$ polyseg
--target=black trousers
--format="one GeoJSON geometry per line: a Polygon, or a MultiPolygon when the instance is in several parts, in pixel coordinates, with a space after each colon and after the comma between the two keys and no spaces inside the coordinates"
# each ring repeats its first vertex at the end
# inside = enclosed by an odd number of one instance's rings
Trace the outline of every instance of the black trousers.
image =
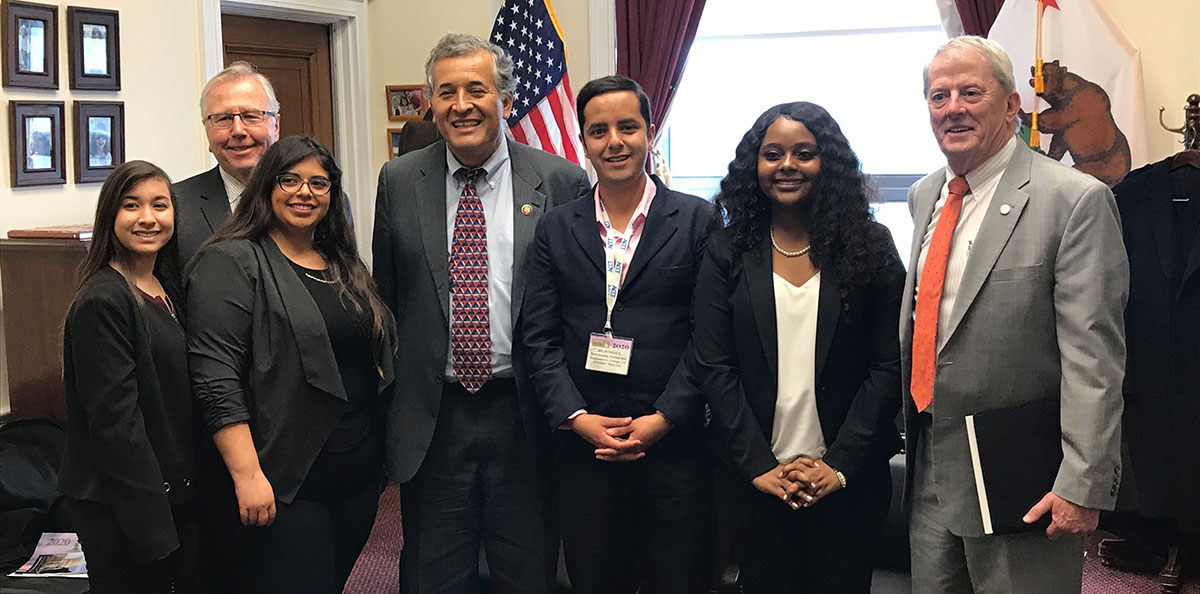
{"type": "Polygon", "coordinates": [[[890,504],[891,481],[886,461],[848,479],[848,487],[825,497],[809,508],[793,510],[776,497],[761,493],[729,467],[722,467],[719,478],[721,503],[731,521],[735,556],[740,567],[739,583],[744,593],[869,594],[875,554],[890,504]]]}
{"type": "Polygon", "coordinates": [[[210,593],[340,594],[357,558],[369,536],[377,511],[383,460],[382,432],[372,428],[369,438],[352,450],[333,453],[322,452],[310,469],[297,495],[291,503],[278,502],[274,524],[264,527],[241,525],[233,482],[219,458],[200,464],[204,468],[201,513],[201,548],[210,593]]]}
{"type": "Polygon", "coordinates": [[[557,431],[554,440],[554,476],[558,517],[562,529],[565,558],[572,585],[580,594],[660,594],[667,593],[690,594],[706,592],[712,580],[715,546],[715,517],[712,460],[699,431],[685,433],[675,430],[651,447],[644,458],[631,462],[606,462],[595,459],[593,446],[571,431],[557,431]]]}
{"type": "Polygon", "coordinates": [[[133,561],[128,540],[131,536],[123,534],[110,505],[65,497],[63,502],[65,511],[76,531],[87,562],[89,589],[92,594],[157,594],[173,592],[177,594],[197,594],[201,592],[197,552],[197,538],[192,504],[175,505],[172,510],[180,547],[161,560],[133,561]]]}
{"type": "Polygon", "coordinates": [[[439,413],[430,447],[415,478],[401,486],[404,545],[400,560],[400,591],[405,594],[480,593],[479,555],[482,544],[490,573],[491,591],[500,594],[542,594],[551,588],[555,566],[548,561],[557,555],[557,539],[549,542],[543,504],[541,472],[527,445],[514,380],[494,379],[473,395],[454,382],[444,385],[439,413]]]}

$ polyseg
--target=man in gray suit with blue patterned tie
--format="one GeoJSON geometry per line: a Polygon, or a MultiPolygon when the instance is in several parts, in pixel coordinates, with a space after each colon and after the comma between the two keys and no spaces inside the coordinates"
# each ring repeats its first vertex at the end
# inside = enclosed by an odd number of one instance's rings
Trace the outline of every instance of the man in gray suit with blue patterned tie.
{"type": "Polygon", "coordinates": [[[558,540],[544,520],[542,504],[544,442],[550,437],[530,385],[521,342],[519,315],[524,295],[526,255],[539,217],[553,206],[570,201],[591,188],[584,170],[562,158],[506,140],[502,121],[511,111],[515,84],[512,60],[499,48],[473,35],[448,34],[434,47],[426,64],[426,92],[432,99],[433,118],[444,140],[389,161],[380,172],[373,243],[374,273],[382,299],[393,309],[398,325],[397,385],[387,411],[386,471],[390,480],[400,483],[405,542],[400,561],[401,593],[465,593],[478,591],[478,558],[481,545],[486,554],[494,593],[538,593],[549,590],[556,566],[558,540]]]}
{"type": "MultiPolygon", "coordinates": [[[[1112,510],[1120,477],[1120,426],[1125,353],[1123,313],[1128,293],[1128,267],[1112,192],[1101,182],[1028,149],[1014,134],[1019,101],[1009,58],[996,43],[977,37],[958,37],[939,50],[924,72],[931,127],[949,165],[914,184],[908,199],[915,226],[901,321],[901,349],[907,443],[906,504],[910,507],[913,587],[915,593],[980,593],[1061,594],[1081,591],[1083,536],[1096,528],[1100,510],[1112,510]],[[1061,426],[1061,460],[1052,486],[1022,519],[1029,524],[1049,514],[1050,527],[1007,534],[985,534],[971,457],[966,416],[1038,402],[1047,404],[1050,427],[1061,426]]],[[[999,454],[1024,438],[1016,431],[999,454]]],[[[1025,461],[1009,454],[1007,464],[1020,465],[1025,461]]]]}

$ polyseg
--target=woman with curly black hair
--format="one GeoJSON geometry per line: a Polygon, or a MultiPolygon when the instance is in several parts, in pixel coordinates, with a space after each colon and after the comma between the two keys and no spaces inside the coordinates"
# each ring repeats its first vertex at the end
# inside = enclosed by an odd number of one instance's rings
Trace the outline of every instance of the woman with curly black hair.
{"type": "Polygon", "coordinates": [[[872,220],[866,182],[858,160],[836,122],[823,108],[809,102],[776,105],[762,114],[740,142],[716,200],[726,224],[712,235],[697,281],[694,337],[698,378],[706,393],[723,456],[719,485],[734,526],[735,552],[741,569],[740,582],[745,592],[870,592],[872,550],[887,514],[891,492],[888,459],[901,448],[895,421],[900,402],[898,319],[904,272],[888,230],[872,220]]]}

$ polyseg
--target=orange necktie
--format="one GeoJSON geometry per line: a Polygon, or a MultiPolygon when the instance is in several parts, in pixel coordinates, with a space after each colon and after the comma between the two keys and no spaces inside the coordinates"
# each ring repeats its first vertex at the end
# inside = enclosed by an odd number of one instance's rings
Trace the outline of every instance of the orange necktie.
{"type": "Polygon", "coordinates": [[[961,210],[963,197],[970,190],[965,178],[958,176],[949,181],[949,193],[935,228],[922,270],[916,300],[912,352],[911,393],[918,411],[924,411],[932,401],[935,373],[939,312],[952,236],[961,210]]]}

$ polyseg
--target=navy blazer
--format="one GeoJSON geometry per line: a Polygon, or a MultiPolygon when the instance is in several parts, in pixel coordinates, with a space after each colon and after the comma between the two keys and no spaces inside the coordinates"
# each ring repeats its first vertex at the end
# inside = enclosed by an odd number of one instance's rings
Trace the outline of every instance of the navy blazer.
{"type": "Polygon", "coordinates": [[[194,459],[191,393],[164,393],[159,382],[144,315],[123,275],[106,265],[85,283],[68,312],[63,336],[66,419],[66,439],[58,489],[68,497],[108,504],[126,537],[134,561],[161,558],[179,546],[170,505],[191,500],[194,459]]]}
{"type": "Polygon", "coordinates": [[[547,213],[538,224],[527,272],[527,289],[522,314],[524,339],[535,390],[550,427],[557,428],[575,411],[586,408],[589,413],[615,417],[635,417],[660,411],[677,426],[699,425],[703,416],[703,398],[682,358],[690,340],[692,296],[712,205],[700,198],[670,190],[654,177],[657,190],[643,227],[643,232],[612,313],[613,335],[634,339],[632,357],[626,377],[584,369],[590,332],[602,332],[606,316],[604,250],[595,218],[595,189],[580,198],[547,213]]]}
{"type": "MultiPolygon", "coordinates": [[[[788,364],[787,354],[778,352],[771,246],[764,232],[757,249],[740,253],[734,250],[730,229],[722,229],[710,241],[696,288],[696,331],[694,337],[698,379],[706,392],[712,413],[712,427],[723,448],[725,456],[748,482],[777,466],[770,444],[776,401],[779,364],[788,364]]],[[[904,270],[897,255],[888,276],[844,292],[833,270],[821,270],[814,359],[817,414],[828,449],[823,459],[853,482],[864,472],[887,472],[886,461],[901,449],[896,420],[900,405],[899,345],[897,335],[899,308],[904,282],[904,270]]],[[[881,241],[892,241],[885,227],[876,223],[875,232],[881,241]]]]}
{"type": "MultiPolygon", "coordinates": [[[[271,484],[277,499],[287,504],[293,500],[311,466],[349,405],[323,316],[314,300],[274,241],[266,236],[253,240],[232,240],[205,247],[196,257],[189,270],[187,282],[189,364],[196,401],[203,424],[212,434],[229,424],[248,422],[263,472],[271,484]]],[[[378,362],[380,369],[379,387],[381,400],[386,400],[393,378],[393,357],[378,362]]]]}

